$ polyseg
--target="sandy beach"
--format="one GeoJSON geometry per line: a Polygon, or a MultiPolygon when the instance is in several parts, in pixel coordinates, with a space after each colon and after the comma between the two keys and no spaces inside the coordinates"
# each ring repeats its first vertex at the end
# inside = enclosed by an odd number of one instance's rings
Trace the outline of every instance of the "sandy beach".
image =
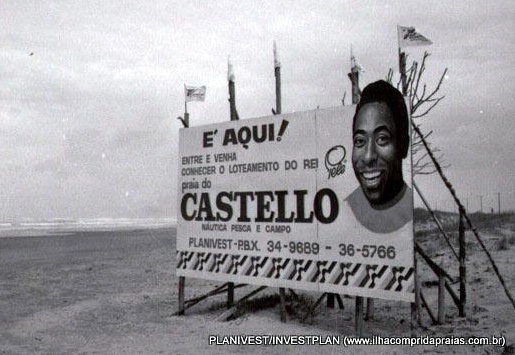
{"type": "MultiPolygon", "coordinates": [[[[233,321],[223,322],[216,319],[225,309],[223,296],[214,297],[188,310],[185,316],[174,316],[177,306],[177,278],[175,274],[175,228],[131,230],[71,232],[32,236],[0,238],[0,354],[236,354],[244,352],[250,354],[380,353],[385,354],[453,353],[501,354],[504,348],[497,346],[380,346],[355,346],[346,348],[341,345],[281,345],[275,346],[209,345],[210,335],[354,335],[354,298],[343,298],[344,309],[328,309],[323,305],[305,323],[290,313],[288,323],[280,323],[278,305],[246,313],[233,321]]],[[[515,339],[515,313],[487,262],[469,234],[471,252],[467,261],[469,286],[466,318],[457,318],[457,310],[447,296],[448,313],[446,325],[430,325],[427,314],[422,313],[424,327],[419,329],[419,334],[433,336],[505,336],[509,344],[515,339]]],[[[376,300],[375,318],[365,323],[365,335],[410,336],[408,303],[376,300]]],[[[508,243],[508,249],[496,248],[502,233],[513,235],[512,225],[493,234],[486,234],[487,243],[491,248],[510,289],[514,288],[515,278],[511,261],[514,246],[508,243]]],[[[419,262],[422,282],[428,283],[423,291],[436,312],[436,287],[430,283],[435,279],[424,262],[419,262]]],[[[192,298],[208,291],[219,283],[196,279],[186,279],[186,298],[192,298]]],[[[436,260],[457,272],[449,251],[442,250],[433,254],[436,260]]],[[[433,233],[420,239],[428,250],[437,238],[433,233]]],[[[249,287],[236,290],[237,299],[249,291],[249,287]]],[[[260,295],[275,294],[276,290],[268,289],[260,295]]],[[[306,294],[307,299],[316,299],[317,294],[306,294]]]]}

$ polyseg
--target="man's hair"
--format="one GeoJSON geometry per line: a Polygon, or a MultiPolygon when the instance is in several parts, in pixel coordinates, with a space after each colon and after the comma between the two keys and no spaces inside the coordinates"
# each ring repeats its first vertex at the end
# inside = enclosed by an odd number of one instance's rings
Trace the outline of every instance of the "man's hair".
{"type": "Polygon", "coordinates": [[[361,108],[366,104],[380,102],[385,103],[390,110],[395,124],[397,149],[401,154],[404,159],[407,155],[409,144],[409,118],[407,108],[402,94],[395,88],[384,80],[380,80],[366,86],[362,92],[360,100],[356,108],[355,114],[353,118],[353,130],[354,132],[356,118],[361,108]]]}

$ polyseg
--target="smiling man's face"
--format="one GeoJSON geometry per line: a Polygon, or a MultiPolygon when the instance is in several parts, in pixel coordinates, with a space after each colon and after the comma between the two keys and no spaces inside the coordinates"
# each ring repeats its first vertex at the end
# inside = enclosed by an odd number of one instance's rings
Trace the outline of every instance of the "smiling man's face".
{"type": "Polygon", "coordinates": [[[368,201],[373,205],[381,205],[393,199],[400,191],[404,185],[402,171],[402,155],[399,151],[397,141],[398,137],[392,113],[386,104],[381,102],[373,102],[364,105],[359,111],[354,124],[352,161],[355,174],[368,201]]]}

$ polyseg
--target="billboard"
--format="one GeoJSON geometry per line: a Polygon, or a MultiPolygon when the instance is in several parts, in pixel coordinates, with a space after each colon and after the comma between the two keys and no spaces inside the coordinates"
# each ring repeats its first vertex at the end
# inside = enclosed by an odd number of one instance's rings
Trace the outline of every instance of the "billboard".
{"type": "Polygon", "coordinates": [[[215,280],[409,301],[414,301],[413,208],[410,153],[405,159],[395,157],[385,137],[373,130],[375,148],[368,145],[367,126],[353,136],[353,119],[355,105],[235,121],[181,129],[179,142],[177,256],[177,275],[215,280]],[[402,176],[395,186],[394,176],[402,176]]]}

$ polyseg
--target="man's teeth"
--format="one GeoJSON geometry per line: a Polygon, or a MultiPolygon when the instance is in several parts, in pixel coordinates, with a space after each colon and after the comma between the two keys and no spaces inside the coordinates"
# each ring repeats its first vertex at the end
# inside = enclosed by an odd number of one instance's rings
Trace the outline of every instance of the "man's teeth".
{"type": "Polygon", "coordinates": [[[374,179],[380,176],[381,174],[382,173],[378,171],[376,172],[366,172],[362,173],[365,179],[374,179]]]}

